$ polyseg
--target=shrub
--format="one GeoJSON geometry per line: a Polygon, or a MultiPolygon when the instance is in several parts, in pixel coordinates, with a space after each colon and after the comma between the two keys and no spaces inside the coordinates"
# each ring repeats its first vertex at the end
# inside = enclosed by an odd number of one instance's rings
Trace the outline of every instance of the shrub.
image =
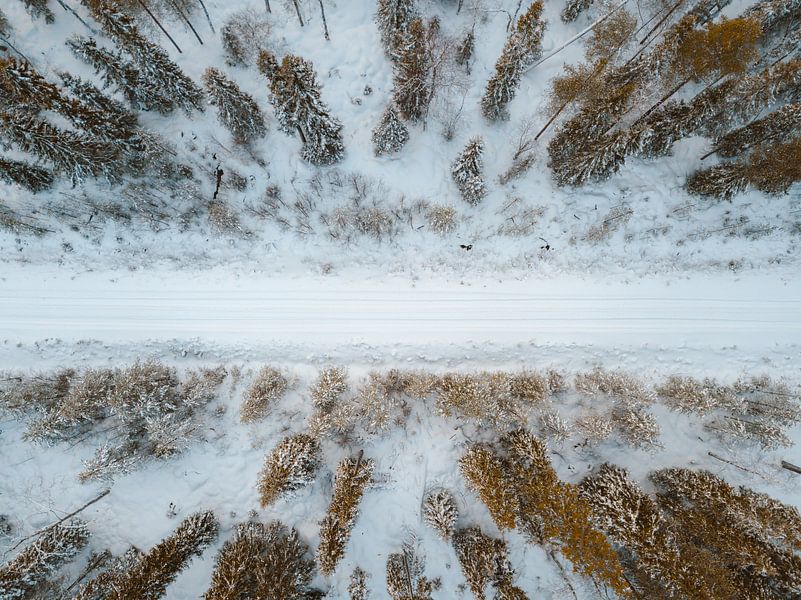
{"type": "Polygon", "coordinates": [[[449,232],[455,228],[457,221],[457,214],[454,207],[449,205],[432,205],[427,212],[427,219],[431,230],[439,234],[444,234],[449,232]]]}
{"type": "Polygon", "coordinates": [[[368,600],[369,596],[369,593],[366,582],[367,578],[367,573],[357,566],[352,573],[350,579],[350,583],[348,587],[349,600],[368,600]]]}
{"type": "Polygon", "coordinates": [[[320,543],[317,550],[317,559],[321,572],[325,575],[331,575],[342,558],[358,513],[358,506],[365,489],[371,481],[374,464],[371,459],[363,459],[361,453],[357,459],[345,459],[338,466],[335,479],[333,497],[327,513],[321,522],[320,535],[320,543]]]}
{"type": "Polygon", "coordinates": [[[263,418],[269,410],[272,404],[282,397],[289,385],[288,379],[277,368],[266,366],[261,369],[255,380],[248,389],[241,407],[241,422],[251,422],[263,418]]]}
{"type": "Polygon", "coordinates": [[[334,405],[348,389],[347,372],[344,368],[336,367],[329,367],[320,372],[316,381],[310,391],[313,402],[316,408],[329,412],[334,405]]]}
{"type": "Polygon", "coordinates": [[[459,516],[459,512],[453,494],[446,489],[441,489],[428,493],[424,501],[423,508],[423,520],[438,533],[439,537],[445,540],[449,540],[452,535],[459,516]]]}
{"type": "Polygon", "coordinates": [[[425,558],[416,547],[415,539],[405,541],[401,552],[389,554],[386,565],[386,578],[388,595],[394,600],[433,600],[431,593],[440,587],[439,579],[431,580],[424,576],[425,564],[425,558]]]}
{"type": "Polygon", "coordinates": [[[490,448],[483,446],[472,446],[459,461],[460,469],[469,486],[481,499],[486,506],[499,529],[515,529],[515,516],[518,510],[517,497],[514,490],[510,484],[506,466],[502,460],[492,452],[490,448]]]}
{"type": "Polygon", "coordinates": [[[266,458],[258,483],[258,488],[262,507],[266,507],[273,503],[280,495],[296,491],[310,484],[315,478],[320,462],[320,446],[317,440],[307,434],[301,433],[286,438],[280,442],[266,458]]]}
{"type": "Polygon", "coordinates": [[[458,530],[453,534],[453,545],[463,573],[474,596],[478,600],[484,600],[485,596],[484,592],[488,584],[492,583],[497,587],[502,587],[505,582],[511,580],[513,572],[507,558],[507,549],[504,541],[485,536],[477,526],[458,530]]]}

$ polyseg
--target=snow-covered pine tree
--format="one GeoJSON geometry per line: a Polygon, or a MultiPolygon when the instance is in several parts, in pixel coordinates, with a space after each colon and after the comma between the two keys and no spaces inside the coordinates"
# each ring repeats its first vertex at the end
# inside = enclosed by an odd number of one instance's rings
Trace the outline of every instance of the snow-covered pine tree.
{"type": "MultiPolygon", "coordinates": [[[[83,587],[91,587],[100,599],[107,600],[156,600],[164,595],[167,588],[195,556],[200,556],[206,548],[217,539],[219,524],[212,511],[194,513],[182,521],[172,534],[145,553],[137,556],[128,569],[103,578],[102,588],[91,581],[83,587]]],[[[83,590],[77,595],[88,600],[89,596],[82,594],[83,590]]]]}
{"type": "Polygon", "coordinates": [[[161,47],[151,42],[140,32],[133,19],[123,11],[122,7],[112,4],[106,0],[91,0],[90,9],[93,16],[100,24],[104,32],[114,40],[116,44],[131,56],[140,72],[143,81],[157,89],[160,95],[172,99],[177,106],[189,113],[193,109],[203,112],[203,91],[190,78],[186,76],[161,47]]]}
{"type": "Polygon", "coordinates": [[[714,145],[715,152],[722,157],[731,158],[743,153],[755,145],[773,141],[789,135],[801,132],[801,103],[792,103],[781,107],[764,117],[727,133],[719,138],[714,145]]]}
{"type": "Polygon", "coordinates": [[[367,573],[359,567],[356,567],[350,577],[350,581],[348,589],[349,600],[369,600],[370,595],[367,586],[367,573]]]}
{"type": "Polygon", "coordinates": [[[320,543],[317,550],[317,561],[321,572],[325,575],[331,575],[342,558],[358,513],[358,507],[366,487],[370,484],[374,465],[373,459],[364,459],[361,454],[357,458],[344,459],[338,466],[334,484],[334,493],[326,515],[321,522],[320,535],[320,543]]]}
{"type": "Polygon", "coordinates": [[[387,592],[392,600],[433,600],[432,593],[439,588],[440,582],[436,580],[431,580],[424,575],[425,569],[425,557],[420,551],[416,541],[413,537],[405,541],[401,552],[392,553],[388,555],[386,565],[386,572],[387,592]]]}
{"type": "Polygon", "coordinates": [[[53,572],[72,559],[87,544],[89,532],[84,522],[73,519],[67,522],[54,525],[48,528],[37,537],[15,557],[0,567],[0,598],[11,600],[34,598],[37,586],[47,580],[53,572]]]}
{"type": "Polygon", "coordinates": [[[561,13],[561,18],[563,22],[568,23],[575,21],[581,13],[585,11],[593,4],[594,0],[567,0],[567,3],[561,13]]]}
{"type": "Polygon", "coordinates": [[[233,134],[234,141],[239,144],[247,144],[257,138],[264,137],[267,131],[263,115],[261,110],[253,97],[241,90],[234,81],[228,78],[218,69],[210,67],[204,72],[202,80],[210,99],[210,104],[217,106],[219,119],[222,124],[233,134]]]}
{"type": "Polygon", "coordinates": [[[299,490],[308,485],[314,480],[320,465],[320,445],[317,440],[306,434],[300,433],[288,437],[279,442],[266,458],[258,483],[258,488],[262,507],[266,507],[273,503],[280,495],[299,490]]]}
{"type": "Polygon", "coordinates": [[[444,489],[439,489],[428,494],[424,500],[423,509],[423,518],[426,523],[435,530],[442,539],[447,540],[452,536],[459,514],[455,499],[452,493],[444,489]]]}
{"type": "Polygon", "coordinates": [[[766,193],[776,195],[787,192],[792,185],[801,180],[801,138],[796,138],[788,142],[757,146],[750,155],[736,162],[725,163],[694,172],[687,180],[688,191],[698,195],[730,199],[739,192],[743,191],[750,185],[766,193]]]}
{"type": "Polygon", "coordinates": [[[163,95],[160,89],[146,81],[139,70],[130,62],[124,59],[119,52],[114,52],[98,47],[95,40],[75,35],[68,39],[67,44],[75,55],[91,65],[96,73],[100,73],[105,87],[111,87],[124,97],[133,109],[148,111],[156,111],[166,115],[175,108],[175,102],[171,97],[163,95]]]}
{"type": "Polygon", "coordinates": [[[385,51],[392,58],[396,58],[396,49],[403,35],[416,16],[415,0],[379,0],[375,17],[385,51]]]}
{"type": "Polygon", "coordinates": [[[7,111],[14,111],[32,113],[50,109],[56,110],[65,101],[56,85],[48,81],[26,61],[10,57],[0,58],[0,108],[7,111]]]}
{"type": "Polygon", "coordinates": [[[240,410],[241,422],[251,422],[263,418],[268,412],[276,401],[283,396],[289,386],[289,380],[279,369],[269,366],[265,366],[259,372],[254,381],[246,392],[240,410]]]}
{"type": "Polygon", "coordinates": [[[467,145],[451,166],[451,174],[464,200],[472,205],[478,204],[487,192],[482,172],[483,168],[482,156],[483,150],[483,140],[479,137],[474,137],[467,145]]]}
{"type": "Polygon", "coordinates": [[[421,19],[414,19],[409,25],[408,29],[402,34],[397,46],[397,59],[394,66],[394,84],[393,95],[395,104],[404,119],[416,121],[422,119],[431,100],[432,92],[430,87],[429,74],[431,67],[431,58],[427,41],[426,28],[421,19]]]}
{"type": "Polygon", "coordinates": [[[4,12],[0,9],[0,36],[8,36],[12,28],[10,23],[7,17],[4,12]]]}
{"type": "Polygon", "coordinates": [[[386,154],[392,154],[400,151],[409,139],[409,133],[407,128],[401,120],[397,110],[391,103],[385,110],[378,125],[373,129],[372,138],[375,156],[380,156],[386,154]]]}
{"type": "Polygon", "coordinates": [[[280,128],[289,135],[298,134],[303,142],[302,157],[315,165],[329,165],[340,161],[345,153],[341,134],[342,124],[331,115],[328,108],[322,100],[320,90],[312,64],[301,57],[293,55],[286,55],[280,65],[272,54],[262,49],[259,58],[259,69],[268,78],[270,85],[270,96],[280,128]]]}
{"type": "Polygon", "coordinates": [[[488,82],[481,104],[484,116],[492,121],[507,117],[507,105],[515,96],[522,72],[534,61],[541,56],[541,43],[546,23],[542,20],[543,0],[537,0],[530,5],[526,12],[518,20],[513,31],[509,37],[496,64],[495,72],[488,82]]]}
{"type": "Polygon", "coordinates": [[[9,184],[22,186],[34,193],[40,192],[50,188],[54,182],[53,174],[48,170],[25,162],[12,160],[7,160],[0,157],[0,179],[9,184]]]}
{"type": "Polygon", "coordinates": [[[317,378],[310,388],[310,393],[312,401],[315,407],[324,412],[330,412],[349,388],[348,379],[348,373],[345,368],[336,366],[331,366],[325,368],[320,371],[317,378]]]}
{"type": "Polygon", "coordinates": [[[492,584],[498,591],[507,582],[511,582],[513,571],[508,559],[506,544],[503,540],[486,536],[477,526],[457,530],[453,536],[453,546],[466,580],[476,600],[484,600],[487,585],[492,584]]]}
{"type": "Polygon", "coordinates": [[[460,470],[467,483],[469,488],[475,492],[488,509],[495,523],[500,530],[516,528],[515,519],[519,507],[517,497],[509,479],[507,467],[502,459],[488,447],[474,444],[459,461],[460,470]]]}
{"type": "Polygon", "coordinates": [[[249,598],[257,598],[261,600],[300,600],[307,598],[308,588],[314,569],[314,561],[307,557],[309,547],[300,539],[296,529],[289,530],[277,520],[266,525],[256,522],[250,522],[238,525],[234,537],[225,542],[217,556],[210,586],[203,596],[204,600],[235,600],[249,598]]]}
{"type": "Polygon", "coordinates": [[[470,62],[473,56],[475,45],[475,35],[473,30],[471,29],[456,47],[454,59],[456,63],[461,66],[464,66],[468,74],[470,74],[470,62]]]}
{"type": "Polygon", "coordinates": [[[48,5],[48,0],[21,0],[25,5],[27,12],[34,18],[44,18],[46,23],[51,24],[55,22],[55,16],[48,5]]]}
{"type": "Polygon", "coordinates": [[[91,176],[104,176],[113,180],[119,160],[119,151],[111,144],[95,137],[60,129],[37,117],[15,113],[0,114],[0,135],[23,151],[33,154],[43,160],[52,163],[55,169],[69,177],[75,184],[91,176]]]}

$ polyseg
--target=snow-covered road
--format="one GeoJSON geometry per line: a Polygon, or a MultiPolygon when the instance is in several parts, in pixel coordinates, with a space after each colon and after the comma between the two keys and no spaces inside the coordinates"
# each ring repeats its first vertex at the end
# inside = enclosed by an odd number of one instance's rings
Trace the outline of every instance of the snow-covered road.
{"type": "Polygon", "coordinates": [[[49,338],[115,340],[203,339],[208,341],[265,343],[271,341],[365,343],[381,345],[473,341],[559,343],[682,345],[733,345],[755,349],[801,342],[801,282],[786,283],[757,277],[684,280],[670,284],[654,281],[611,285],[581,281],[515,282],[462,285],[437,282],[410,284],[392,280],[351,283],[325,279],[233,279],[212,275],[168,273],[119,275],[92,273],[72,277],[32,272],[4,276],[0,293],[0,339],[10,342],[49,338]]]}

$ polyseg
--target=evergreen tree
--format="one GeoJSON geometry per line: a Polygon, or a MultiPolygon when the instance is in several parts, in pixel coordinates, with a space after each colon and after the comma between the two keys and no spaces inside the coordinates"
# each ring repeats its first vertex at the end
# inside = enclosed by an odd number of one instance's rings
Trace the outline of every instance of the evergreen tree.
{"type": "Polygon", "coordinates": [[[12,185],[19,185],[35,193],[48,189],[52,186],[54,178],[51,172],[43,168],[24,162],[4,159],[0,157],[0,179],[12,185]]]}
{"type": "Polygon", "coordinates": [[[247,598],[257,598],[261,600],[301,600],[307,597],[308,587],[313,575],[314,561],[307,558],[308,547],[299,537],[295,529],[288,530],[279,522],[275,521],[265,525],[254,521],[239,525],[233,538],[225,542],[217,556],[210,586],[203,600],[243,600],[247,598]]]}
{"type": "Polygon", "coordinates": [[[101,76],[105,87],[111,87],[121,94],[134,109],[159,112],[165,115],[175,109],[175,101],[170,97],[163,94],[161,90],[145,79],[140,71],[131,63],[125,60],[119,52],[112,52],[97,46],[95,40],[75,35],[68,39],[67,44],[75,55],[91,65],[101,76]]]}
{"type": "Polygon", "coordinates": [[[475,47],[475,35],[473,30],[470,30],[456,48],[455,55],[455,60],[458,65],[465,67],[468,74],[470,74],[470,60],[472,59],[475,47]]]}
{"type": "Polygon", "coordinates": [[[774,141],[786,136],[801,132],[801,102],[783,106],[766,116],[727,133],[718,139],[715,144],[715,152],[722,157],[731,158],[736,156],[756,145],[774,141]]]}
{"type": "Polygon", "coordinates": [[[96,579],[102,578],[102,586],[92,580],[78,593],[78,598],[92,598],[85,592],[87,588],[105,600],[156,600],[164,595],[167,588],[195,556],[200,556],[206,548],[216,540],[219,527],[219,523],[211,511],[195,513],[182,521],[173,533],[148,551],[135,557],[128,569],[114,573],[107,577],[100,576],[96,579]]]}
{"type": "Polygon", "coordinates": [[[520,591],[511,584],[514,573],[508,558],[507,544],[502,540],[486,536],[477,526],[458,530],[453,534],[453,546],[463,573],[476,600],[484,600],[486,587],[491,583],[496,590],[495,599],[500,600],[505,598],[526,599],[525,595],[509,595],[514,591],[520,591]]]}
{"type": "Polygon", "coordinates": [[[378,0],[378,6],[375,18],[385,50],[390,57],[395,57],[396,48],[410,24],[416,18],[415,0],[378,0]]]}
{"type": "Polygon", "coordinates": [[[114,40],[116,44],[131,56],[140,72],[143,81],[157,89],[161,96],[172,99],[176,105],[188,112],[194,109],[203,111],[203,91],[185,75],[164,50],[141,34],[133,19],[124,12],[121,7],[112,4],[106,0],[93,0],[90,4],[90,9],[94,18],[99,22],[104,32],[114,40]]]}
{"type": "Polygon", "coordinates": [[[273,503],[280,495],[296,491],[310,484],[314,479],[320,464],[320,446],[318,441],[306,434],[301,433],[286,438],[277,444],[273,450],[266,458],[258,483],[261,505],[266,507],[273,503]]]}
{"type": "Polygon", "coordinates": [[[427,42],[426,29],[421,19],[416,19],[411,22],[407,31],[403,33],[397,47],[397,58],[394,68],[394,88],[393,93],[395,105],[404,119],[416,121],[422,119],[431,100],[432,92],[429,77],[431,66],[431,58],[427,42]]]}
{"type": "Polygon", "coordinates": [[[95,137],[59,129],[47,122],[34,116],[7,113],[0,115],[0,135],[23,151],[31,153],[53,164],[56,170],[65,174],[75,183],[83,181],[86,177],[103,175],[112,179],[119,159],[119,151],[110,144],[95,137]]]}
{"type": "Polygon", "coordinates": [[[340,122],[329,114],[329,110],[322,100],[319,86],[311,63],[298,56],[286,55],[279,66],[274,56],[266,51],[261,51],[259,61],[259,67],[270,83],[271,99],[280,128],[290,136],[297,132],[303,143],[302,157],[313,164],[322,165],[334,164],[342,159],[344,152],[340,122]]]}
{"type": "Polygon", "coordinates": [[[486,186],[482,174],[483,164],[482,160],[483,146],[483,141],[479,136],[471,140],[453,164],[451,170],[452,176],[464,200],[470,204],[475,205],[486,195],[486,186]]]}
{"type": "Polygon", "coordinates": [[[0,102],[0,109],[11,111],[37,112],[41,110],[57,109],[65,101],[57,86],[49,82],[42,76],[26,61],[10,57],[0,58],[0,102]]]}
{"type": "Polygon", "coordinates": [[[246,144],[257,138],[265,136],[267,131],[263,115],[258,105],[252,96],[241,91],[235,82],[224,76],[222,72],[214,68],[209,68],[205,71],[202,79],[210,98],[210,103],[217,106],[219,119],[222,124],[232,132],[235,142],[239,144],[246,144]]]}
{"type": "Polygon", "coordinates": [[[787,192],[792,185],[801,180],[801,136],[790,141],[758,146],[748,157],[736,162],[726,163],[695,172],[688,178],[687,187],[691,193],[729,199],[750,185],[766,193],[776,195],[787,192]]]}
{"type": "Polygon", "coordinates": [[[493,121],[507,116],[506,105],[514,98],[522,73],[530,64],[541,56],[541,42],[545,27],[542,17],[543,4],[541,0],[536,0],[518,20],[514,30],[507,41],[502,53],[496,64],[495,72],[489,81],[481,104],[484,116],[493,121]]]}
{"type": "Polygon", "coordinates": [[[391,103],[385,110],[378,125],[373,129],[372,138],[375,156],[380,156],[386,154],[392,154],[400,151],[409,139],[409,133],[407,128],[400,118],[397,110],[391,103]]]}
{"type": "Polygon", "coordinates": [[[444,489],[440,489],[427,495],[424,502],[423,509],[423,518],[426,523],[436,531],[441,538],[447,540],[452,536],[459,514],[458,508],[452,493],[444,489]]]}
{"type": "Polygon", "coordinates": [[[35,597],[37,586],[46,581],[51,574],[74,557],[87,543],[90,534],[84,522],[74,519],[68,522],[49,527],[15,557],[0,567],[0,598],[11,600],[35,597]]]}
{"type": "Polygon", "coordinates": [[[366,487],[370,483],[374,466],[372,459],[363,459],[360,452],[359,457],[342,460],[337,469],[334,485],[334,493],[326,515],[321,522],[320,535],[320,543],[317,550],[317,562],[323,575],[331,575],[339,562],[343,558],[348,540],[358,514],[358,507],[366,487]]]}
{"type": "Polygon", "coordinates": [[[4,12],[0,9],[0,36],[8,36],[12,28],[4,12]]]}
{"type": "Polygon", "coordinates": [[[25,5],[27,12],[34,18],[44,18],[46,23],[51,24],[55,22],[55,16],[48,6],[48,0],[21,0],[25,5]]]}
{"type": "Polygon", "coordinates": [[[488,509],[493,519],[500,530],[515,528],[515,520],[518,509],[515,491],[509,483],[505,473],[505,468],[502,462],[489,448],[481,446],[472,446],[459,461],[460,469],[470,488],[479,496],[488,509]]]}
{"type": "Polygon", "coordinates": [[[581,13],[585,11],[593,4],[594,0],[567,0],[567,3],[561,13],[561,18],[563,22],[567,23],[575,21],[581,13]]]}

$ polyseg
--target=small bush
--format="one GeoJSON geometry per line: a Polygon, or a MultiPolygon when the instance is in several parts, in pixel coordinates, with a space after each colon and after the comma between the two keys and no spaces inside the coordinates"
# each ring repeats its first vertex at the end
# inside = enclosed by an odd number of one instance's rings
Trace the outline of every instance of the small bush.
{"type": "Polygon", "coordinates": [[[454,206],[444,205],[432,205],[429,209],[427,215],[428,224],[431,230],[438,234],[447,234],[455,228],[457,221],[457,214],[454,206]]]}
{"type": "Polygon", "coordinates": [[[258,488],[262,507],[266,507],[273,503],[280,495],[296,491],[310,484],[315,478],[320,462],[320,446],[317,440],[307,434],[301,433],[286,438],[280,442],[266,458],[258,483],[258,488]]]}
{"type": "Polygon", "coordinates": [[[267,366],[261,369],[255,380],[248,389],[241,407],[241,422],[251,422],[263,418],[269,410],[272,404],[282,397],[289,385],[288,379],[276,368],[267,366]]]}
{"type": "Polygon", "coordinates": [[[348,382],[347,369],[336,367],[330,367],[321,371],[310,392],[315,407],[324,411],[329,411],[340,398],[348,389],[348,382]]]}
{"type": "Polygon", "coordinates": [[[423,520],[438,533],[439,537],[445,540],[449,540],[452,535],[459,516],[458,508],[454,497],[452,493],[444,489],[439,489],[428,494],[424,500],[423,509],[423,520]]]}

